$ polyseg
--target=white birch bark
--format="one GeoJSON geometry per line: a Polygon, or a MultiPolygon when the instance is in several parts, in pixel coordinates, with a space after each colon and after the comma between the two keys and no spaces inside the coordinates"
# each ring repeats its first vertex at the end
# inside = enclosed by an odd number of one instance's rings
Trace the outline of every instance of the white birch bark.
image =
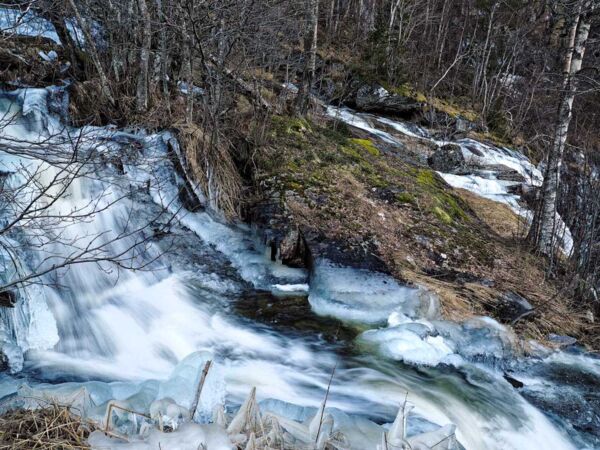
{"type": "Polygon", "coordinates": [[[570,27],[563,67],[563,81],[561,98],[552,148],[549,155],[542,191],[542,201],[541,206],[536,213],[532,227],[531,236],[539,251],[549,255],[555,251],[558,239],[557,214],[557,196],[560,180],[560,171],[572,113],[572,107],[576,91],[576,86],[574,80],[575,75],[581,70],[585,49],[586,42],[589,36],[590,24],[582,14],[580,10],[570,27]]]}

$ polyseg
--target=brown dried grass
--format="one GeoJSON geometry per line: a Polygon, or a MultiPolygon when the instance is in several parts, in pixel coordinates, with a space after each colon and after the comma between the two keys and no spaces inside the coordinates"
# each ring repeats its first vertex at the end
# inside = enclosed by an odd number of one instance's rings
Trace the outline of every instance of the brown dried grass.
{"type": "Polygon", "coordinates": [[[179,142],[195,181],[197,182],[208,199],[209,205],[215,210],[221,211],[230,219],[239,216],[240,200],[242,188],[242,180],[226,143],[216,142],[204,129],[193,123],[179,123],[175,125],[179,132],[179,142]]]}
{"type": "Polygon", "coordinates": [[[91,423],[86,421],[72,412],[70,407],[56,404],[51,404],[45,407],[32,410],[20,409],[8,412],[0,417],[0,450],[38,449],[43,450],[86,450],[91,448],[87,443],[87,439],[90,433],[97,428],[91,423]]]}

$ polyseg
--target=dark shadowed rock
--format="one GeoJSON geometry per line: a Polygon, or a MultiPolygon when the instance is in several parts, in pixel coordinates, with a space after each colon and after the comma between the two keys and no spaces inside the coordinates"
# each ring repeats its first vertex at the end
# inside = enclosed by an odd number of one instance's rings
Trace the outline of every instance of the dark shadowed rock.
{"type": "Polygon", "coordinates": [[[0,307],[14,307],[15,304],[17,300],[17,296],[16,295],[13,291],[7,290],[5,291],[0,292],[0,307]]]}
{"type": "Polygon", "coordinates": [[[498,306],[496,312],[497,316],[501,321],[511,323],[532,316],[534,312],[534,307],[524,298],[515,292],[507,291],[498,300],[498,306]]]}
{"type": "Polygon", "coordinates": [[[520,183],[523,183],[527,181],[525,177],[521,174],[515,170],[502,165],[493,165],[488,167],[489,169],[496,171],[496,176],[498,180],[508,181],[512,181],[520,183]]]}
{"type": "Polygon", "coordinates": [[[359,110],[367,112],[376,112],[409,118],[413,117],[422,112],[423,108],[423,104],[410,98],[395,94],[390,93],[380,85],[374,84],[364,84],[357,89],[353,106],[359,110]]]}
{"type": "Polygon", "coordinates": [[[354,241],[338,239],[327,236],[326,231],[317,227],[307,226],[299,228],[286,207],[287,202],[293,197],[293,193],[274,193],[273,195],[255,203],[245,212],[245,220],[251,224],[267,246],[271,248],[271,256],[274,260],[279,257],[285,265],[311,269],[313,260],[323,258],[335,264],[385,273],[390,273],[390,269],[379,254],[373,236],[361,236],[354,241]]]}
{"type": "Polygon", "coordinates": [[[459,145],[455,144],[447,144],[436,149],[432,155],[428,159],[428,164],[434,170],[446,173],[452,173],[465,167],[465,160],[459,145]]]}
{"type": "Polygon", "coordinates": [[[288,230],[279,243],[279,256],[283,264],[292,267],[306,267],[306,261],[308,257],[308,250],[304,238],[297,227],[288,230]]]}

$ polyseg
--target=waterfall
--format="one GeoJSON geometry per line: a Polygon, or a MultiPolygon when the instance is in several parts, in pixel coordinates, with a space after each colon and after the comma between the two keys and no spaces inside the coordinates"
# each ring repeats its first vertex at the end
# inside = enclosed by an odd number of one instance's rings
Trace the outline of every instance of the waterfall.
{"type": "Polygon", "coordinates": [[[225,397],[229,408],[240,403],[254,385],[262,407],[296,419],[321,404],[333,367],[337,367],[327,407],[358,450],[371,441],[367,429],[391,422],[407,395],[416,412],[408,422],[409,435],[455,423],[459,442],[467,449],[575,449],[562,421],[552,422],[529,403],[494,369],[474,361],[476,347],[504,356],[506,331],[490,320],[480,319],[477,323],[451,324],[440,319],[435,299],[423,291],[403,286],[386,276],[331,265],[318,260],[313,274],[270,261],[267,249],[243,226],[225,225],[205,211],[187,212],[179,195],[185,184],[167,155],[171,134],[120,131],[110,127],[85,127],[77,129],[65,125],[49,105],[55,90],[24,90],[1,94],[0,111],[4,126],[0,128],[0,168],[4,185],[1,209],[3,225],[31,203],[43,212],[27,216],[0,237],[3,246],[2,261],[2,280],[5,284],[68,261],[70,255],[83,249],[85,262],[73,263],[10,287],[18,293],[15,308],[1,308],[0,347],[12,371],[22,371],[19,379],[7,376],[0,381],[1,391],[9,402],[25,402],[25,397],[49,392],[68,398],[85,389],[90,416],[101,416],[108,401],[117,400],[146,411],[153,400],[170,396],[186,407],[191,403],[199,370],[206,359],[212,358],[216,367],[200,405],[204,413],[225,397]],[[266,299],[261,305],[271,322],[243,316],[235,306],[258,294],[266,299]],[[358,338],[341,338],[332,343],[321,326],[327,321],[351,330],[358,338]],[[278,308],[283,299],[312,306],[281,312],[278,308]]]}

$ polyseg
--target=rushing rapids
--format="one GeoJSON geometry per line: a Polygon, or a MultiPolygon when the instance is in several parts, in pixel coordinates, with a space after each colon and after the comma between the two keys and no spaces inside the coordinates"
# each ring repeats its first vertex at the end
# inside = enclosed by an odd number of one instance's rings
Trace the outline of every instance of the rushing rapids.
{"type": "MultiPolygon", "coordinates": [[[[503,377],[506,370],[521,381],[530,398],[556,403],[556,393],[564,386],[558,372],[567,370],[596,380],[600,373],[600,363],[587,357],[539,350],[537,359],[519,360],[516,343],[508,330],[487,317],[460,324],[441,321],[435,297],[426,292],[400,285],[390,277],[316,261],[312,273],[271,262],[267,251],[248,228],[226,226],[207,211],[187,211],[181,193],[186,181],[172,163],[178,145],[172,135],[89,127],[74,129],[64,123],[64,93],[58,89],[25,89],[1,94],[0,160],[5,194],[1,210],[3,226],[21,216],[26,205],[44,206],[45,214],[17,222],[1,236],[4,285],[45,270],[83,248],[92,249],[89,262],[74,264],[43,274],[36,283],[17,283],[15,307],[0,309],[1,351],[9,372],[0,381],[3,408],[32,405],[32,398],[54,398],[76,402],[86,416],[102,420],[111,401],[148,414],[166,397],[185,408],[191,407],[200,374],[208,358],[214,361],[203,388],[195,421],[208,422],[223,402],[232,414],[254,386],[261,411],[277,415],[290,428],[309,429],[334,373],[326,405],[332,428],[343,434],[349,447],[356,449],[376,448],[405,401],[415,406],[406,426],[408,438],[455,424],[458,444],[468,449],[565,449],[595,447],[594,437],[572,427],[560,413],[546,416],[503,377]],[[121,255],[119,268],[107,261],[106,255],[121,255]],[[76,215],[58,229],[54,221],[76,215]],[[32,179],[37,190],[27,190],[32,179]]],[[[139,432],[131,419],[122,415],[115,425],[123,433],[139,432]]],[[[194,428],[186,427],[183,439],[194,439],[194,428]]],[[[106,441],[99,438],[94,445],[105,449],[106,441]]]]}

